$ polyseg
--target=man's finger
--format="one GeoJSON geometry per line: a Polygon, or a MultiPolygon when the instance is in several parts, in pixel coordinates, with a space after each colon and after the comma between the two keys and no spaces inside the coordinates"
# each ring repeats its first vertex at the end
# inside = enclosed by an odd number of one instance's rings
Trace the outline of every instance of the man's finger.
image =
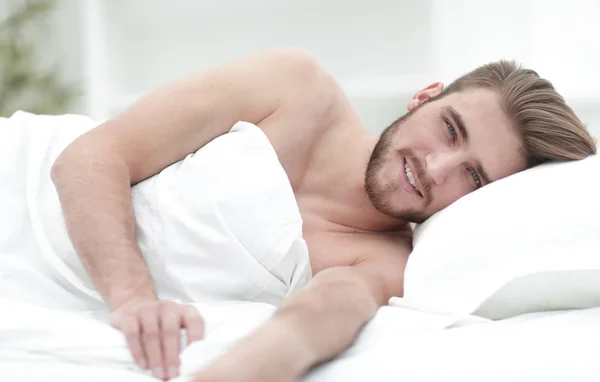
{"type": "Polygon", "coordinates": [[[184,308],[182,316],[183,326],[185,327],[187,334],[187,345],[195,341],[200,340],[204,337],[204,321],[202,317],[196,308],[188,305],[182,308],[184,308]]]}
{"type": "Polygon", "coordinates": [[[119,329],[124,333],[126,340],[128,346],[134,360],[140,368],[145,369],[148,367],[148,363],[145,357],[144,351],[142,347],[140,336],[141,335],[140,324],[136,317],[130,316],[126,316],[117,324],[119,329]]]}
{"type": "Polygon", "coordinates": [[[158,321],[159,317],[156,308],[152,307],[144,310],[140,316],[142,347],[144,350],[148,365],[155,378],[165,379],[165,372],[163,362],[163,354],[160,328],[158,321]]]}
{"type": "Polygon", "coordinates": [[[182,322],[178,311],[179,307],[173,304],[168,304],[161,307],[161,320],[160,322],[161,336],[163,343],[163,363],[165,366],[166,376],[168,380],[174,378],[178,375],[180,362],[179,360],[180,346],[180,330],[182,322]]]}

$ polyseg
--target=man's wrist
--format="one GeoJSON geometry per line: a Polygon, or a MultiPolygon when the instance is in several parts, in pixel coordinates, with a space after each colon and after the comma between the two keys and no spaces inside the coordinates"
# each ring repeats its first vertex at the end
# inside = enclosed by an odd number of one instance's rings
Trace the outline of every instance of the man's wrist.
{"type": "Polygon", "coordinates": [[[121,290],[109,295],[106,302],[112,312],[125,306],[128,306],[158,300],[157,296],[153,289],[145,290],[131,291],[129,292],[121,290]]]}
{"type": "Polygon", "coordinates": [[[274,317],[263,325],[239,343],[207,369],[200,374],[200,381],[215,379],[238,381],[245,380],[259,380],[263,381],[292,382],[297,380],[315,364],[316,358],[306,342],[301,336],[300,332],[294,322],[283,317],[274,317]]]}
{"type": "Polygon", "coordinates": [[[281,357],[280,361],[287,365],[293,372],[295,378],[299,377],[307,371],[318,362],[317,351],[312,348],[310,343],[307,339],[307,336],[303,335],[304,331],[298,321],[287,316],[278,316],[277,313],[267,325],[271,325],[269,336],[274,342],[273,348],[281,350],[275,355],[275,358],[281,357]]]}

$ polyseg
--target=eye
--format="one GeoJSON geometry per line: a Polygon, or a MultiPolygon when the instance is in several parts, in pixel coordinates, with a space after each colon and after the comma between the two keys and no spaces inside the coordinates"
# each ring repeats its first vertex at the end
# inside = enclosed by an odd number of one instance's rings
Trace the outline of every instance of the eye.
{"type": "Polygon", "coordinates": [[[470,169],[469,170],[470,174],[474,181],[477,189],[481,187],[481,180],[478,174],[474,170],[470,169]]]}
{"type": "Polygon", "coordinates": [[[451,123],[446,120],[445,121],[446,127],[451,136],[453,142],[456,142],[457,138],[457,134],[455,128],[453,127],[451,123]]]}

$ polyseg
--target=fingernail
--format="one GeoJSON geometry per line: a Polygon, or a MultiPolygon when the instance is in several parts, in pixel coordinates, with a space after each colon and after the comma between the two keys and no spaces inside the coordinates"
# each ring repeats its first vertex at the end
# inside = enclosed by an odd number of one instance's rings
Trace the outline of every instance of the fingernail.
{"type": "Polygon", "coordinates": [[[176,367],[169,367],[168,370],[168,378],[171,379],[177,377],[178,373],[178,368],[176,367]]]}
{"type": "Polygon", "coordinates": [[[138,362],[138,366],[143,369],[147,369],[147,364],[145,360],[139,360],[138,362]]]}
{"type": "Polygon", "coordinates": [[[154,377],[161,379],[164,379],[164,372],[163,368],[159,367],[154,369],[153,368],[153,373],[154,377]]]}

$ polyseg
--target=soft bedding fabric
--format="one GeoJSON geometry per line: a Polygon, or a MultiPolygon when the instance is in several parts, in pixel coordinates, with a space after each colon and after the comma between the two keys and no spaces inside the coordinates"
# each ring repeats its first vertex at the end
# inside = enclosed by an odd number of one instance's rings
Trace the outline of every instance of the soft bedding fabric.
{"type": "Polygon", "coordinates": [[[458,314],[475,314],[490,318],[506,318],[524,313],[566,309],[588,308],[600,306],[600,157],[593,156],[580,161],[548,164],[522,172],[492,184],[463,198],[431,218],[417,229],[414,242],[414,250],[409,259],[405,276],[405,299],[433,311],[458,314]]]}
{"type": "MultiPolygon", "coordinates": [[[[600,341],[600,308],[592,308],[597,302],[598,234],[597,184],[591,174],[598,171],[598,158],[570,164],[551,165],[512,177],[466,197],[419,228],[406,276],[406,299],[393,298],[363,330],[355,344],[341,356],[309,373],[301,382],[363,381],[444,382],[547,382],[589,382],[600,380],[600,365],[596,349],[600,341]],[[572,198],[573,186],[556,180],[582,176],[576,199],[572,198]],[[587,309],[521,314],[532,311],[588,307],[587,309]],[[581,222],[580,230],[570,223],[581,222]]],[[[64,228],[50,211],[58,205],[42,169],[62,147],[95,122],[80,116],[42,117],[20,114],[21,125],[0,124],[0,179],[4,191],[12,194],[0,198],[0,224],[0,375],[3,381],[106,381],[149,382],[154,380],[132,362],[122,334],[106,323],[106,313],[64,241],[64,228]],[[27,135],[41,123],[47,128],[27,135]],[[69,130],[65,135],[54,135],[62,129],[69,130]]],[[[229,234],[240,233],[240,242],[231,244],[235,255],[246,252],[283,255],[258,258],[252,269],[260,269],[265,285],[228,296],[254,294],[259,302],[207,301],[197,306],[207,322],[206,340],[193,344],[182,353],[182,375],[174,381],[190,381],[192,375],[270,316],[276,307],[265,302],[275,302],[307,281],[305,250],[298,235],[297,206],[290,204],[289,184],[274,170],[276,181],[268,186],[280,195],[278,201],[289,214],[275,214],[290,224],[271,225],[264,236],[254,234],[252,222],[245,221],[244,227],[229,223],[228,217],[219,221],[221,244],[225,244],[229,234]],[[273,241],[273,232],[290,240],[273,241]]],[[[135,212],[143,214],[144,206],[155,206],[157,194],[167,195],[164,211],[183,209],[176,202],[191,202],[194,188],[202,191],[197,179],[187,184],[193,191],[179,193],[174,186],[179,176],[188,178],[186,171],[205,171],[216,179],[200,161],[203,155],[192,155],[160,176],[150,180],[134,191],[135,212]]],[[[258,146],[245,147],[262,153],[252,157],[278,168],[264,136],[252,125],[240,124],[229,138],[235,148],[242,133],[258,146]]],[[[200,244],[184,228],[202,224],[185,212],[164,217],[184,230],[171,233],[182,251],[191,251],[200,244]]],[[[159,248],[152,240],[158,222],[141,217],[141,248],[159,248]]],[[[249,185],[254,162],[231,151],[228,166],[241,169],[249,185]]],[[[235,216],[235,206],[214,198],[216,215],[235,216]]],[[[191,298],[183,285],[169,289],[165,281],[164,296],[191,298]]],[[[170,264],[172,272],[193,263],[170,264]]],[[[224,149],[224,138],[211,147],[224,149]]],[[[255,189],[257,201],[266,201],[255,189]]],[[[214,153],[210,160],[225,159],[214,153]]],[[[160,261],[150,266],[159,270],[160,261]]],[[[216,249],[220,239],[212,243],[216,249]]]]}
{"type": "MultiPolygon", "coordinates": [[[[240,121],[226,134],[154,176],[132,188],[133,205],[136,216],[138,240],[161,298],[200,302],[230,302],[240,300],[276,304],[309,281],[312,276],[307,248],[302,236],[302,220],[288,179],[268,139],[257,126],[240,121]]],[[[109,314],[75,254],[67,234],[55,189],[50,178],[50,169],[55,159],[68,144],[98,124],[87,117],[74,115],[43,116],[20,112],[0,124],[0,272],[0,365],[18,373],[23,364],[47,366],[76,375],[77,371],[62,366],[87,365],[118,369],[121,376],[126,371],[139,372],[131,360],[121,334],[107,324],[109,314]]],[[[198,368],[218,354],[212,341],[196,345],[194,367],[198,368]]],[[[239,331],[248,332],[251,312],[244,310],[244,327],[228,326],[227,338],[239,338],[239,331]]],[[[206,320],[211,320],[211,309],[204,308],[200,311],[206,320]]],[[[228,323],[228,316],[218,319],[220,326],[228,323]]],[[[35,369],[28,368],[22,372],[35,374],[35,369]]]]}
{"type": "MultiPolygon", "coordinates": [[[[138,242],[161,298],[192,302],[240,300],[277,304],[289,294],[306,284],[312,276],[307,246],[302,236],[302,219],[289,180],[269,141],[260,128],[250,123],[240,122],[233,126],[230,132],[214,140],[199,150],[132,188],[132,196],[138,242]]],[[[0,130],[0,140],[3,148],[0,159],[0,205],[7,213],[0,216],[0,256],[6,256],[6,261],[25,258],[81,299],[97,305],[101,300],[73,248],[67,233],[57,194],[50,177],[50,169],[59,153],[77,137],[96,126],[95,122],[86,117],[73,115],[55,116],[40,116],[18,111],[0,130]]]]}
{"type": "MultiPolygon", "coordinates": [[[[517,382],[591,382],[600,379],[600,365],[597,361],[597,345],[600,341],[600,308],[574,311],[535,313],[499,321],[452,317],[424,312],[415,308],[387,306],[380,309],[374,319],[366,326],[353,346],[335,360],[315,369],[303,378],[301,382],[401,381],[406,382],[517,382]]],[[[121,333],[102,322],[70,313],[50,311],[0,298],[0,309],[10,314],[0,316],[0,338],[5,339],[0,347],[0,371],[3,381],[16,382],[41,380],[69,382],[82,381],[101,381],[100,376],[114,382],[153,381],[132,363],[121,333]]],[[[206,314],[207,326],[206,339],[193,344],[182,353],[181,376],[173,381],[191,381],[194,372],[205,365],[271,315],[275,307],[260,303],[228,303],[197,306],[206,314]]]]}

